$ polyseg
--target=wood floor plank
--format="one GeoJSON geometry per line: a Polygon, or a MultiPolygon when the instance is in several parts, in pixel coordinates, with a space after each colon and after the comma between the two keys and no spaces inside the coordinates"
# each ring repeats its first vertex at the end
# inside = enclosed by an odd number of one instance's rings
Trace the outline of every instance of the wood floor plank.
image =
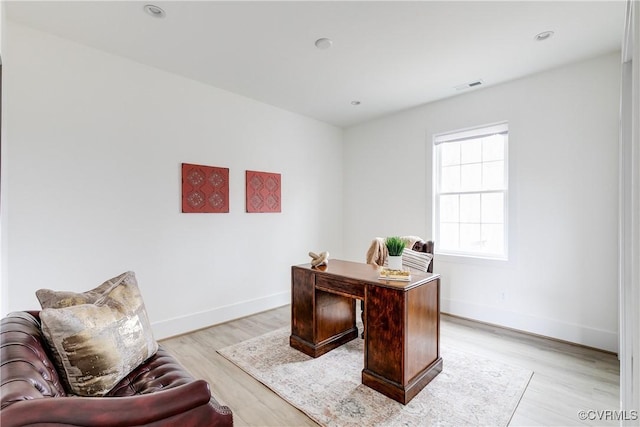
{"type": "MultiPolygon", "coordinates": [[[[534,374],[511,421],[510,426],[617,426],[617,421],[604,419],[580,420],[578,411],[618,410],[619,402],[619,364],[616,356],[609,353],[454,317],[441,315],[441,343],[484,357],[532,370],[534,374]]],[[[318,426],[315,422],[236,366],[218,354],[216,350],[235,344],[285,326],[290,326],[290,305],[160,341],[162,345],[173,354],[194,376],[209,381],[213,393],[220,402],[229,405],[234,413],[234,423],[238,426],[318,426]]]]}

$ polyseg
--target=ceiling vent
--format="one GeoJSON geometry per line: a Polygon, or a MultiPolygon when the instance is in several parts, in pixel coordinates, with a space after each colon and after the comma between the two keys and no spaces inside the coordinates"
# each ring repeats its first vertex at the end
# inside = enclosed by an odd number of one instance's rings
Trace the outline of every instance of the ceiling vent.
{"type": "Polygon", "coordinates": [[[472,88],[477,87],[483,84],[483,81],[480,79],[478,80],[462,84],[455,86],[455,91],[460,91],[472,88]]]}

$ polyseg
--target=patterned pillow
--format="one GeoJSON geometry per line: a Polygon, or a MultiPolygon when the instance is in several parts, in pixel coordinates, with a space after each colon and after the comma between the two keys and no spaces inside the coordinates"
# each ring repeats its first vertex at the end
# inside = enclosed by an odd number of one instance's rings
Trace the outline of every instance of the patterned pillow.
{"type": "Polygon", "coordinates": [[[432,253],[421,252],[415,251],[409,248],[405,248],[402,254],[402,260],[403,266],[412,269],[418,270],[422,272],[426,272],[431,261],[433,257],[432,253]]]}
{"type": "Polygon", "coordinates": [[[157,351],[158,345],[154,338],[141,295],[133,272],[127,272],[105,282],[98,287],[84,293],[58,292],[45,289],[38,290],[36,294],[43,308],[40,314],[43,334],[53,355],[54,362],[63,381],[71,393],[82,396],[103,396],[116,385],[133,370],[157,351]]]}

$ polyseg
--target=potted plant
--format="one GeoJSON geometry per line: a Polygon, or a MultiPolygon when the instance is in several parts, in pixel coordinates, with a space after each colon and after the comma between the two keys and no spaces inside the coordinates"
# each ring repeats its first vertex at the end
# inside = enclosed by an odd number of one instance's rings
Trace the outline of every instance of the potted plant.
{"type": "Polygon", "coordinates": [[[405,247],[405,243],[400,237],[394,236],[385,239],[385,244],[387,248],[388,252],[388,268],[394,270],[402,270],[402,254],[405,247]]]}

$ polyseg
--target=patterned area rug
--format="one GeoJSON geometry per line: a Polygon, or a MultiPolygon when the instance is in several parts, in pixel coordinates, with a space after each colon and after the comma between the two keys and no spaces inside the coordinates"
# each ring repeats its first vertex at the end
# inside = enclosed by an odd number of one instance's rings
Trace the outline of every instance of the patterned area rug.
{"type": "Polygon", "coordinates": [[[443,371],[412,400],[407,405],[403,405],[361,384],[361,372],[363,368],[363,339],[356,339],[315,359],[289,347],[290,328],[285,327],[259,337],[222,349],[218,352],[323,426],[507,426],[532,376],[532,372],[521,368],[511,366],[451,348],[441,348],[444,364],[443,371]]]}

